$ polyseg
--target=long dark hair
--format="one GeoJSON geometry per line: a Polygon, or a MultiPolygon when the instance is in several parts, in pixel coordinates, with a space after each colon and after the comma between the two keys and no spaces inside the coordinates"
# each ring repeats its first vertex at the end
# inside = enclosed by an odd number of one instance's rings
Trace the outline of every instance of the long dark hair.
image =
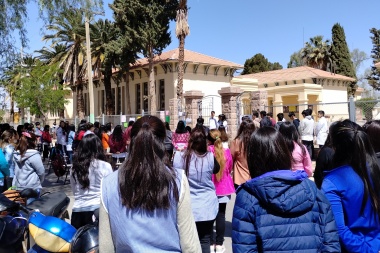
{"type": "Polygon", "coordinates": [[[247,159],[249,171],[252,178],[254,178],[271,171],[280,170],[289,170],[291,167],[291,155],[285,142],[284,139],[280,133],[272,127],[262,127],[257,130],[253,135],[252,133],[248,146],[247,159]]]}
{"type": "Polygon", "coordinates": [[[236,135],[235,140],[240,140],[239,149],[241,151],[243,151],[242,149],[244,148],[244,154],[247,154],[248,146],[249,141],[252,134],[256,129],[254,123],[251,119],[247,118],[242,121],[238,130],[237,137],[236,135]]]}
{"type": "Polygon", "coordinates": [[[123,133],[121,125],[116,125],[113,131],[112,136],[112,140],[116,142],[122,142],[123,140],[123,133]]]}
{"type": "Polygon", "coordinates": [[[184,121],[179,121],[177,125],[177,127],[175,131],[175,133],[181,134],[182,133],[186,133],[187,131],[185,127],[185,125],[184,121]]]}
{"type": "Polygon", "coordinates": [[[364,209],[369,196],[374,210],[380,219],[380,183],[378,180],[380,177],[380,170],[377,159],[369,139],[367,135],[359,125],[349,120],[345,120],[335,124],[331,129],[332,144],[335,151],[333,162],[334,166],[336,167],[349,164],[359,176],[363,182],[364,186],[364,197],[361,206],[361,213],[364,209]]]}
{"type": "Polygon", "coordinates": [[[166,136],[166,129],[163,122],[158,118],[154,116],[143,116],[134,123],[131,130],[131,141],[129,151],[130,152],[128,160],[119,167],[119,187],[121,200],[123,205],[129,208],[141,208],[149,211],[153,211],[160,208],[169,209],[173,200],[176,204],[179,199],[178,187],[176,181],[176,171],[170,166],[169,161],[166,155],[166,150],[164,144],[164,140],[166,136]]]}
{"type": "Polygon", "coordinates": [[[294,142],[298,144],[301,148],[303,156],[304,155],[306,154],[306,149],[302,143],[299,136],[298,132],[294,124],[290,122],[284,122],[284,123],[280,125],[279,131],[282,135],[283,136],[286,143],[290,152],[292,153],[295,147],[294,142]]]}
{"type": "Polygon", "coordinates": [[[365,129],[363,125],[363,127],[369,138],[373,148],[376,153],[379,153],[380,151],[380,137],[379,139],[380,133],[380,120],[374,120],[369,123],[364,125],[366,126],[365,129]]]}
{"type": "Polygon", "coordinates": [[[205,133],[202,129],[194,128],[190,136],[187,148],[184,154],[185,166],[185,173],[188,177],[189,173],[189,170],[191,158],[193,153],[200,156],[204,156],[207,152],[207,142],[205,133]]]}
{"type": "Polygon", "coordinates": [[[222,142],[228,142],[228,138],[229,139],[224,126],[222,125],[218,127],[218,131],[219,130],[221,135],[220,138],[222,142]]]}
{"type": "Polygon", "coordinates": [[[91,162],[95,160],[95,159],[105,161],[106,159],[104,152],[103,147],[101,142],[97,136],[93,134],[85,135],[75,151],[73,158],[72,177],[73,175],[74,180],[79,182],[83,189],[88,189],[90,184],[89,177],[88,179],[89,173],[89,169],[91,162]]]}

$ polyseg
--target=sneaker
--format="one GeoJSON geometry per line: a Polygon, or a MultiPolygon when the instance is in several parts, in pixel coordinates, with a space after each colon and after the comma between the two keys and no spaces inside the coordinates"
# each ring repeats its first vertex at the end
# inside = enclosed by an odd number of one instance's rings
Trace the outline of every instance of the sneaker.
{"type": "Polygon", "coordinates": [[[210,246],[210,252],[213,252],[211,253],[215,252],[215,246],[217,245],[213,244],[211,245],[210,246]]]}
{"type": "Polygon", "coordinates": [[[216,245],[215,248],[215,252],[217,253],[221,253],[225,252],[225,248],[224,245],[216,245]]]}

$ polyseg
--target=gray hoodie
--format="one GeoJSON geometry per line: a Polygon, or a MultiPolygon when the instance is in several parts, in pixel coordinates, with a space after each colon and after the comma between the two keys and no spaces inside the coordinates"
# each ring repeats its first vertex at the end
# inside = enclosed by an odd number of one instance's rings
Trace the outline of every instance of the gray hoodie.
{"type": "Polygon", "coordinates": [[[15,152],[13,158],[15,166],[14,171],[13,186],[15,186],[21,190],[27,188],[38,189],[42,188],[41,182],[43,182],[45,174],[45,170],[40,154],[37,150],[29,149],[25,153],[22,157],[19,152],[15,152]]]}

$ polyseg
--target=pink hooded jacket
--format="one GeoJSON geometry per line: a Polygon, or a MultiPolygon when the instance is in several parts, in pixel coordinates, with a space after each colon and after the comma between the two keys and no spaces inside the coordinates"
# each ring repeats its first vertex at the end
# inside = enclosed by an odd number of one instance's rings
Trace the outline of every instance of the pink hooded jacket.
{"type": "MultiPolygon", "coordinates": [[[[212,178],[213,181],[216,189],[216,195],[219,196],[225,196],[230,195],[235,192],[235,190],[232,179],[231,174],[233,166],[233,162],[231,154],[229,149],[224,149],[224,156],[226,161],[224,170],[221,178],[219,182],[218,180],[217,182],[216,175],[213,175],[212,178]]],[[[213,154],[214,152],[214,147],[215,146],[211,145],[210,144],[209,149],[213,154]]]]}

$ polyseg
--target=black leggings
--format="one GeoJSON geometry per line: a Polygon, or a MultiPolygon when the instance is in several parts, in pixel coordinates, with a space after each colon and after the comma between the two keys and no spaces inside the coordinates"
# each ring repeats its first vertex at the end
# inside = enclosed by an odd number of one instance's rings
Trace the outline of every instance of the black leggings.
{"type": "Polygon", "coordinates": [[[94,212],[95,211],[85,211],[83,212],[72,212],[71,223],[71,225],[77,229],[79,229],[79,228],[89,224],[93,224],[93,219],[92,219],[94,212]]]}
{"type": "Polygon", "coordinates": [[[219,209],[216,218],[215,223],[217,224],[215,225],[216,231],[216,238],[215,242],[212,238],[212,243],[210,244],[223,245],[224,240],[225,226],[225,216],[227,203],[219,203],[219,209]]]}
{"type": "Polygon", "coordinates": [[[203,253],[210,253],[210,241],[212,233],[213,223],[215,221],[211,220],[209,221],[204,221],[196,222],[197,232],[198,230],[198,236],[200,241],[202,252],[203,253]]]}

